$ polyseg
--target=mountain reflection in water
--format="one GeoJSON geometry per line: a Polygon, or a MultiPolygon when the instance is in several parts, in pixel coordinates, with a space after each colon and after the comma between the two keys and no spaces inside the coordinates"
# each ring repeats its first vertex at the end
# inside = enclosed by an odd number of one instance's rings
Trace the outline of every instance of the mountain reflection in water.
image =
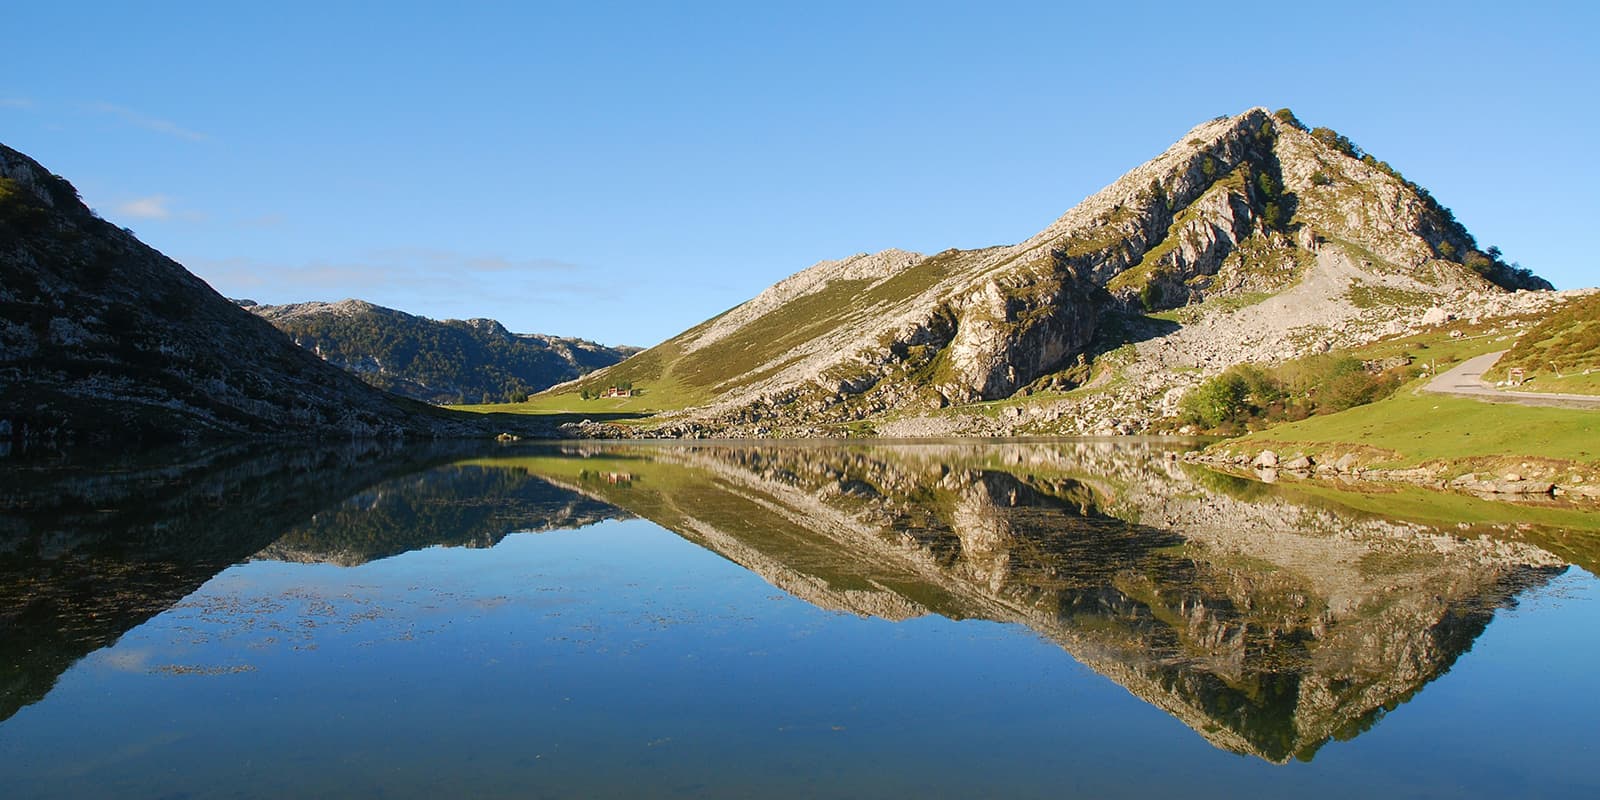
{"type": "Polygon", "coordinates": [[[249,558],[353,565],[429,546],[492,546],[509,532],[576,528],[607,519],[643,517],[735,562],[790,594],[822,608],[896,620],[928,615],[1022,624],[1224,749],[1272,761],[1309,760],[1328,740],[1354,737],[1444,672],[1470,647],[1498,609],[1566,569],[1566,562],[1510,526],[1434,525],[1387,519],[1179,464],[1160,443],[1056,442],[839,446],[574,444],[500,449],[482,455],[456,450],[313,449],[261,454],[221,452],[174,463],[117,465],[115,472],[11,467],[0,526],[0,722],[45,696],[67,667],[171,606],[226,567],[249,558]]]}

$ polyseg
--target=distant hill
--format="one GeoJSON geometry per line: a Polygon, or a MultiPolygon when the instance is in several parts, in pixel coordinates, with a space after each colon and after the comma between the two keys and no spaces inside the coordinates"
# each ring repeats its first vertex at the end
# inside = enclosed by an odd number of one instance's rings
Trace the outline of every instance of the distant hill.
{"type": "Polygon", "coordinates": [[[378,388],[432,403],[516,402],[535,392],[617,363],[640,350],[632,347],[609,347],[585,340],[533,334],[512,334],[495,320],[483,319],[437,321],[353,299],[335,303],[314,302],[283,305],[261,305],[245,299],[236,302],[288,334],[294,342],[378,388]]]}
{"type": "Polygon", "coordinates": [[[449,412],[374,389],[299,347],[264,320],[237,307],[183,267],[87,209],[71,184],[21,153],[0,145],[0,453],[19,444],[126,446],[238,436],[389,437],[482,436],[506,422],[449,412]]]}
{"type": "Polygon", "coordinates": [[[1168,416],[1185,389],[1235,363],[1280,361],[1391,336],[1435,305],[1453,313],[1477,299],[1552,286],[1477,242],[1449,211],[1422,188],[1330,128],[1306,128],[1291,112],[1257,108],[1201,123],[1153,160],[1135,168],[1020,244],[926,255],[896,250],[821,262],[772,286],[754,299],[623,362],[534,398],[539,408],[620,408],[669,412],[656,423],[663,435],[816,435],[841,424],[885,435],[1090,432],[1108,420],[1134,431],[1168,416]],[[1000,425],[948,426],[949,407],[970,407],[973,421],[995,420],[997,411],[974,404],[1043,394],[1059,398],[1058,408],[1018,409],[1000,425]],[[582,399],[622,383],[636,388],[626,403],[582,399]],[[1092,384],[1103,391],[1061,396],[1092,384]]]}

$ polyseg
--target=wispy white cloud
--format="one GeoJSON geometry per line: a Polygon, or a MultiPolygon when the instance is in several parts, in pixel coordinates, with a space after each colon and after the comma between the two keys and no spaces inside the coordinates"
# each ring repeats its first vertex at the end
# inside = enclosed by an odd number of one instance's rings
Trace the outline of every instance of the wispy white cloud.
{"type": "Polygon", "coordinates": [[[398,248],[375,251],[366,258],[348,261],[314,261],[297,264],[274,263],[250,258],[190,259],[185,265],[226,294],[263,293],[284,302],[292,300],[335,300],[351,297],[395,304],[414,313],[428,313],[413,302],[400,302],[399,297],[448,298],[453,306],[480,303],[487,307],[515,298],[527,304],[565,303],[616,296],[619,292],[603,271],[552,258],[518,258],[417,248],[398,248]]]}
{"type": "Polygon", "coordinates": [[[169,199],[165,195],[157,194],[144,197],[136,198],[120,204],[114,210],[119,214],[142,219],[151,219],[164,220],[172,217],[172,212],[169,206],[169,199]]]}
{"type": "Polygon", "coordinates": [[[195,142],[207,141],[210,137],[205,134],[183,127],[171,121],[149,115],[121,106],[104,102],[98,102],[85,105],[86,110],[116,117],[131,125],[148,130],[195,142]]]}
{"type": "Polygon", "coordinates": [[[530,273],[553,272],[570,272],[582,269],[580,265],[551,258],[510,258],[494,255],[465,254],[447,249],[413,248],[391,248],[374,251],[371,259],[385,263],[401,265],[422,271],[440,270],[451,273],[468,272],[513,272],[530,273]]]}
{"type": "Polygon", "coordinates": [[[32,99],[24,97],[8,96],[0,96],[0,108],[31,109],[36,106],[32,99]]]}

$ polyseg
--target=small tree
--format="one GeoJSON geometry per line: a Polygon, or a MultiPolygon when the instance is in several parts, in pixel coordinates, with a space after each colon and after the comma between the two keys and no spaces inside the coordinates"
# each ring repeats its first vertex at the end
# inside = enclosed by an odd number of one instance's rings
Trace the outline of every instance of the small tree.
{"type": "Polygon", "coordinates": [[[1272,228],[1279,228],[1283,222],[1281,206],[1275,202],[1269,202],[1264,206],[1263,213],[1263,218],[1267,227],[1272,228]]]}
{"type": "Polygon", "coordinates": [[[1280,188],[1277,182],[1269,172],[1263,172],[1258,173],[1257,180],[1258,187],[1264,196],[1271,198],[1277,196],[1280,188]]]}
{"type": "Polygon", "coordinates": [[[1180,406],[1184,418],[1208,428],[1215,428],[1233,420],[1245,410],[1248,386],[1244,378],[1235,372],[1230,371],[1206,380],[1182,399],[1180,406]]]}
{"type": "Polygon", "coordinates": [[[1162,302],[1162,293],[1158,284],[1152,279],[1141,287],[1139,294],[1140,302],[1144,309],[1148,311],[1154,310],[1162,302]]]}

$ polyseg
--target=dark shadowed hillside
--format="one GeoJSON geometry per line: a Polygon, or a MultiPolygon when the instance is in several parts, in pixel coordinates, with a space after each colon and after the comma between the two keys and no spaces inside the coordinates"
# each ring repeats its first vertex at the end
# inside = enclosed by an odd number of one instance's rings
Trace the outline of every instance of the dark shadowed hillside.
{"type": "Polygon", "coordinates": [[[502,423],[454,414],[374,389],[297,346],[268,323],[233,304],[175,262],[89,211],[68,182],[19,152],[0,145],[0,447],[26,442],[131,444],[237,436],[422,437],[484,435],[502,423]]]}

